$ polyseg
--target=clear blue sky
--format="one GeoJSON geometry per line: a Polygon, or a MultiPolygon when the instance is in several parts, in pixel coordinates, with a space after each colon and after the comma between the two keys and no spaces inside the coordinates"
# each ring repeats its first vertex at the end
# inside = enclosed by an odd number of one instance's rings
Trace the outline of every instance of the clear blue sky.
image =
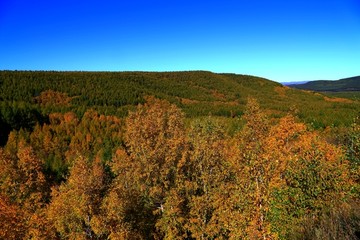
{"type": "Polygon", "coordinates": [[[219,1],[185,0],[156,0],[150,1],[129,0],[125,1],[105,0],[94,1],[66,0],[0,0],[0,70],[62,70],[149,71],[207,70],[215,72],[226,72],[261,76],[280,82],[301,80],[334,79],[360,75],[360,0],[223,0],[219,1]]]}

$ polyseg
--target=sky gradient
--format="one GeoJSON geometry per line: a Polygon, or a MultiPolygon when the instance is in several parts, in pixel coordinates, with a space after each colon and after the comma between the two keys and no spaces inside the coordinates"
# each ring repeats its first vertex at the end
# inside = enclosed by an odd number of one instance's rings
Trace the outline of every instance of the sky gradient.
{"type": "Polygon", "coordinates": [[[0,0],[0,70],[71,70],[94,71],[162,71],[203,70],[254,75],[281,82],[326,79],[335,79],[360,75],[360,0],[328,0],[324,1],[312,0],[224,0],[220,1],[158,0],[149,1],[129,0],[125,1],[105,0],[100,1],[56,0],[39,1],[17,0],[0,0]]]}

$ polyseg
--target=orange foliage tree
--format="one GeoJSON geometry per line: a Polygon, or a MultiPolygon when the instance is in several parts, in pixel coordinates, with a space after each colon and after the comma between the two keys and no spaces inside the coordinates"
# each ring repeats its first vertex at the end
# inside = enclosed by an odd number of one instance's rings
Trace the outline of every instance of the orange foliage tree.
{"type": "Polygon", "coordinates": [[[3,239],[22,239],[25,237],[27,229],[26,224],[23,219],[24,215],[23,211],[22,211],[18,205],[14,204],[11,203],[7,197],[1,194],[0,197],[0,238],[3,239]]]}
{"type": "MultiPolygon", "coordinates": [[[[107,204],[108,212],[115,216],[113,220],[113,224],[127,227],[122,229],[132,229],[133,232],[145,236],[157,236],[155,226],[156,220],[164,213],[164,204],[167,193],[175,186],[177,166],[182,157],[184,146],[184,136],[183,113],[175,106],[166,101],[156,99],[152,98],[148,98],[146,104],[138,106],[136,112],[130,113],[126,120],[125,141],[126,147],[126,151],[118,150],[118,156],[114,158],[113,166],[113,170],[117,175],[116,179],[108,198],[109,204],[107,204]]],[[[121,234],[115,231],[114,234],[121,234]]]]}
{"type": "Polygon", "coordinates": [[[301,222],[307,218],[318,219],[323,213],[328,211],[332,208],[339,206],[346,199],[352,184],[348,175],[348,164],[341,149],[322,140],[316,132],[305,132],[296,136],[288,153],[284,155],[288,160],[287,167],[282,173],[282,179],[284,184],[275,186],[273,191],[272,216],[274,229],[281,235],[286,237],[286,233],[292,232],[296,229],[302,229],[301,222]]]}
{"type": "MultiPolygon", "coordinates": [[[[81,120],[73,113],[54,113],[49,116],[50,123],[36,126],[30,136],[20,131],[10,133],[7,144],[0,152],[0,238],[10,239],[216,239],[290,239],[298,237],[295,233],[304,233],[304,224],[309,218],[311,223],[319,222],[322,215],[347,200],[353,181],[358,184],[359,129],[354,128],[350,134],[347,156],[351,158],[350,167],[341,149],[325,141],[317,132],[311,131],[290,114],[271,124],[255,99],[249,99],[243,118],[247,123],[234,137],[227,136],[223,126],[213,118],[190,120],[187,129],[184,124],[184,115],[180,109],[166,101],[149,97],[144,105],[140,105],[123,121],[115,117],[101,115],[92,110],[85,113],[81,120]],[[49,170],[70,166],[69,171],[59,171],[63,175],[55,182],[49,170]]],[[[352,189],[353,196],[359,193],[352,189]]]]}
{"type": "Polygon", "coordinates": [[[47,210],[47,218],[62,238],[71,239],[94,239],[102,236],[102,232],[96,231],[95,233],[94,229],[97,229],[98,221],[97,221],[103,196],[106,189],[105,179],[106,179],[103,167],[100,158],[96,158],[92,161],[80,156],[79,156],[74,163],[70,171],[70,174],[67,180],[57,188],[53,188],[52,194],[52,199],[47,210]]]}
{"type": "Polygon", "coordinates": [[[233,153],[233,163],[237,172],[237,182],[246,198],[239,202],[248,203],[242,212],[244,219],[248,223],[245,229],[248,238],[259,239],[257,238],[270,239],[289,237],[288,233],[301,226],[301,222],[306,215],[317,217],[320,213],[342,201],[348,192],[350,183],[347,173],[347,164],[340,149],[326,142],[317,133],[308,131],[304,124],[296,122],[295,118],[290,115],[281,118],[278,124],[268,125],[265,115],[261,111],[255,100],[249,100],[244,117],[248,122],[238,135],[233,153]]]}
{"type": "MultiPolygon", "coordinates": [[[[0,169],[0,187],[5,215],[8,213],[13,213],[13,216],[6,215],[11,218],[22,215],[19,224],[14,225],[13,231],[18,233],[25,234],[25,238],[31,237],[36,229],[43,227],[33,221],[36,216],[40,217],[42,213],[49,196],[49,189],[43,171],[43,162],[35,155],[33,150],[22,141],[19,142],[17,152],[15,156],[10,153],[13,151],[5,152],[0,148],[0,165],[2,166],[0,169]],[[16,227],[23,228],[21,229],[16,229],[16,227]]],[[[6,223],[2,226],[6,227],[6,223]]]]}
{"type": "Polygon", "coordinates": [[[42,93],[38,96],[34,98],[35,102],[39,104],[44,107],[44,106],[59,105],[68,105],[72,99],[73,98],[69,97],[67,93],[63,93],[56,91],[51,90],[47,90],[42,92],[40,92],[42,93]]]}
{"type": "Polygon", "coordinates": [[[231,169],[227,163],[225,155],[226,137],[222,127],[218,124],[210,119],[195,121],[188,132],[186,153],[178,166],[176,185],[169,193],[165,202],[161,219],[157,222],[157,227],[164,233],[165,239],[180,239],[192,237],[196,239],[207,239],[227,237],[229,229],[227,225],[228,221],[223,213],[230,210],[223,204],[230,195],[230,185],[234,183],[231,169]]]}
{"type": "Polygon", "coordinates": [[[269,159],[264,157],[266,144],[265,140],[269,133],[269,122],[266,116],[261,110],[259,105],[256,100],[250,98],[246,107],[244,117],[246,124],[242,130],[237,135],[235,141],[235,145],[232,156],[232,164],[236,170],[236,174],[238,187],[237,192],[242,192],[235,195],[238,196],[237,205],[244,206],[241,210],[243,222],[245,222],[244,230],[246,238],[257,239],[264,238],[264,239],[272,237],[269,224],[266,218],[266,214],[268,207],[269,191],[269,187],[271,175],[269,171],[271,163],[269,159]]]}

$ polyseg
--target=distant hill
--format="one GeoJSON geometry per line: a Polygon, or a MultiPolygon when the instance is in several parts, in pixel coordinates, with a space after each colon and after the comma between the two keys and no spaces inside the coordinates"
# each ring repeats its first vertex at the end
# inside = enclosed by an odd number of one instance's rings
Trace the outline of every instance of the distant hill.
{"type": "Polygon", "coordinates": [[[310,81],[306,83],[302,84],[294,84],[286,85],[290,87],[299,89],[316,91],[321,92],[339,92],[356,91],[360,91],[360,76],[356,76],[354,77],[346,78],[334,81],[324,80],[310,81]]]}
{"type": "MultiPolygon", "coordinates": [[[[220,74],[204,71],[162,72],[68,72],[46,71],[0,71],[0,104],[5,112],[16,103],[20,103],[15,106],[31,106],[45,115],[54,112],[63,112],[72,111],[81,116],[88,109],[94,109],[100,113],[122,117],[127,115],[129,110],[133,110],[137,104],[145,102],[146,97],[151,95],[161,99],[165,99],[179,106],[185,113],[188,118],[207,116],[232,117],[241,116],[249,97],[257,99],[263,109],[270,117],[275,119],[285,115],[290,111],[296,111],[299,118],[315,127],[323,127],[333,125],[349,125],[360,110],[360,101],[328,97],[318,93],[302,91],[259,77],[235,74],[220,74]]],[[[326,89],[360,89],[353,86],[360,82],[358,77],[339,81],[338,88],[334,87],[335,82],[329,82],[326,89]]],[[[314,86],[313,82],[297,86],[314,86]]]]}
{"type": "Polygon", "coordinates": [[[213,115],[226,116],[233,114],[240,114],[249,96],[257,98],[264,103],[271,103],[274,96],[274,87],[282,88],[281,84],[263,78],[245,75],[227,74],[217,74],[205,71],[159,72],[65,72],[43,71],[0,71],[0,101],[18,101],[33,102],[42,92],[50,90],[67,94],[71,99],[69,106],[53,106],[62,111],[66,109],[93,108],[97,110],[117,115],[124,115],[137,104],[145,102],[145,97],[151,95],[174,103],[183,109],[189,117],[213,115]]]}
{"type": "Polygon", "coordinates": [[[307,83],[309,81],[295,81],[291,82],[281,82],[281,84],[285,86],[289,86],[303,84],[307,83]]]}

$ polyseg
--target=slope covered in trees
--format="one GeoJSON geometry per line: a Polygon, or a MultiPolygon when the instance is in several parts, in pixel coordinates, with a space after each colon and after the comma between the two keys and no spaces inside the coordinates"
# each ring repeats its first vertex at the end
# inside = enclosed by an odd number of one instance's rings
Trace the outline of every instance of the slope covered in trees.
{"type": "Polygon", "coordinates": [[[294,88],[322,92],[337,92],[356,91],[360,91],[360,76],[356,76],[354,77],[346,78],[333,81],[326,80],[310,81],[303,84],[300,84],[288,85],[294,88]]]}
{"type": "Polygon", "coordinates": [[[354,239],[356,232],[360,230],[359,193],[359,173],[360,127],[356,121],[344,136],[343,141],[336,144],[330,142],[323,133],[308,127],[295,116],[287,114],[274,122],[260,107],[256,99],[248,99],[243,116],[236,121],[244,121],[244,126],[232,135],[226,133],[223,121],[216,117],[210,116],[187,121],[181,109],[165,100],[148,97],[145,103],[137,106],[125,119],[100,114],[91,109],[80,118],[71,112],[51,114],[48,122],[28,130],[12,130],[4,148],[0,149],[0,238],[11,239],[239,239],[354,239]]]}
{"type": "Polygon", "coordinates": [[[204,72],[176,72],[160,73],[138,72],[22,72],[0,71],[0,239],[305,239],[353,239],[360,228],[359,182],[360,146],[359,102],[329,97],[320,94],[291,89],[269,80],[250,76],[204,72]]]}
{"type": "Polygon", "coordinates": [[[40,121],[51,112],[64,112],[73,111],[78,117],[82,116],[87,109],[91,108],[103,114],[123,117],[139,103],[145,103],[145,96],[154,96],[161,99],[165,99],[181,108],[188,118],[211,115],[229,117],[240,116],[243,112],[248,97],[255,97],[263,109],[268,112],[270,116],[278,118],[285,115],[291,109],[297,109],[299,118],[306,123],[311,124],[316,128],[322,128],[333,125],[337,126],[342,125],[349,126],[360,109],[359,101],[341,101],[310,92],[305,92],[285,87],[278,83],[261,78],[251,76],[231,74],[217,74],[203,71],[183,72],[64,72],[0,71],[0,97],[1,121],[10,126],[4,128],[18,128],[15,123],[24,117],[23,110],[31,120],[28,127],[35,121],[40,121]]]}

